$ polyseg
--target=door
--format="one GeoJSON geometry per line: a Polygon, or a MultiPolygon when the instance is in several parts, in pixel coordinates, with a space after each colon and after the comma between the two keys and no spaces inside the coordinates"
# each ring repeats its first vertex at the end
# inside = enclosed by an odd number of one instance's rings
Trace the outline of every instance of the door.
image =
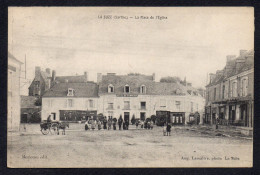
{"type": "Polygon", "coordinates": [[[140,115],[140,119],[144,121],[145,119],[145,112],[141,112],[140,115]]]}
{"type": "Polygon", "coordinates": [[[52,120],[56,120],[56,113],[51,113],[52,117],[52,120]]]}
{"type": "Polygon", "coordinates": [[[130,113],[128,112],[124,112],[124,121],[128,121],[129,123],[130,113]]]}

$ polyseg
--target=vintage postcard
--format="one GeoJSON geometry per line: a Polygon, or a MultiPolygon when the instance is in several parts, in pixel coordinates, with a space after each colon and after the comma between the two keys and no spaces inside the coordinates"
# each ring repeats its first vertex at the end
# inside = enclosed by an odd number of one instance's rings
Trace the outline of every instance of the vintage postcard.
{"type": "Polygon", "coordinates": [[[253,167],[254,83],[254,9],[250,7],[8,7],[8,117],[7,166],[11,168],[52,168],[123,167],[253,167]]]}

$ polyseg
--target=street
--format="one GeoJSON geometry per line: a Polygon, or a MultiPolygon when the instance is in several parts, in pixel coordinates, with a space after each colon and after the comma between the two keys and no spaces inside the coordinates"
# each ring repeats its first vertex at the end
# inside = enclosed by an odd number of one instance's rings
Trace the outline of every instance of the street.
{"type": "Polygon", "coordinates": [[[70,124],[70,128],[66,130],[66,135],[41,135],[39,124],[26,124],[26,132],[14,133],[8,132],[8,167],[209,167],[213,166],[228,167],[248,167],[252,166],[253,142],[252,138],[220,135],[212,132],[207,132],[185,126],[172,128],[171,136],[163,136],[162,128],[155,126],[153,130],[140,129],[136,129],[135,126],[130,125],[130,129],[121,131],[108,130],[93,130],[84,131],[84,124],[70,124]]]}

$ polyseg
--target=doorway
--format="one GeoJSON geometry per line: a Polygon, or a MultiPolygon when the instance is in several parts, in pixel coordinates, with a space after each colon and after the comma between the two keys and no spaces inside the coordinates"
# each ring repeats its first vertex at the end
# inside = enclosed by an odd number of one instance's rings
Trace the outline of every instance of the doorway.
{"type": "Polygon", "coordinates": [[[144,121],[145,119],[145,112],[141,112],[140,115],[140,119],[144,121]]]}
{"type": "Polygon", "coordinates": [[[53,121],[54,120],[56,120],[56,113],[51,113],[53,121]]]}
{"type": "Polygon", "coordinates": [[[124,121],[129,121],[130,117],[130,113],[128,112],[124,112],[124,121]]]}

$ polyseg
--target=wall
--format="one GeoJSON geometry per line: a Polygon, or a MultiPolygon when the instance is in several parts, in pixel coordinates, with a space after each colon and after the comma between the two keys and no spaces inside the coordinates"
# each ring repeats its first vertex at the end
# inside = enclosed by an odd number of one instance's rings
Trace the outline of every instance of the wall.
{"type": "Polygon", "coordinates": [[[59,120],[60,118],[60,111],[58,110],[97,110],[98,102],[98,98],[86,98],[68,97],[43,97],[42,100],[42,120],[46,120],[49,114],[50,115],[52,113],[56,113],[56,120],[59,120]],[[71,107],[69,107],[68,103],[68,99],[73,99],[73,106],[71,107]],[[94,107],[92,108],[89,107],[89,100],[93,100],[94,104],[94,107]]]}
{"type": "Polygon", "coordinates": [[[9,69],[9,67],[8,68],[8,125],[8,131],[17,131],[19,130],[20,122],[20,77],[20,63],[12,59],[8,59],[8,66],[10,66],[15,68],[16,70],[9,69]]]}

